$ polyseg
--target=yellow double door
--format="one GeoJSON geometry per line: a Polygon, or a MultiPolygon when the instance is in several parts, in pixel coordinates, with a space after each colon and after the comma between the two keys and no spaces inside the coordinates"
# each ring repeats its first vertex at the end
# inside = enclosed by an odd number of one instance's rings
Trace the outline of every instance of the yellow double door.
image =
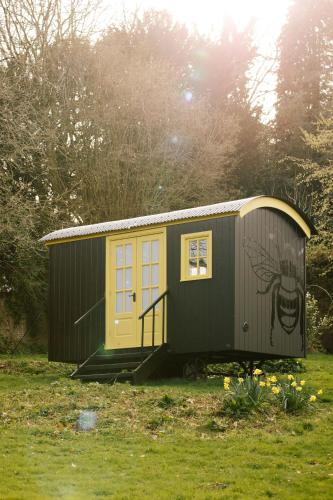
{"type": "MultiPolygon", "coordinates": [[[[106,257],[106,328],[105,349],[127,348],[141,346],[141,322],[138,318],[165,290],[166,273],[165,268],[165,232],[141,231],[125,238],[121,234],[107,238],[106,257]]],[[[155,345],[159,345],[162,341],[162,302],[155,308],[155,345]]],[[[144,346],[152,346],[152,335],[153,315],[152,311],[145,316],[144,328],[144,346]]]]}

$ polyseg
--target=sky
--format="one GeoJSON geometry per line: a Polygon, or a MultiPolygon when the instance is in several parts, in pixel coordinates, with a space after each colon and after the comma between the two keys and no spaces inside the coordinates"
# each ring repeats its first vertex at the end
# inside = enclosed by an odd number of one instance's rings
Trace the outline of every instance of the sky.
{"type": "MultiPolygon", "coordinates": [[[[265,56],[275,55],[275,43],[287,15],[291,0],[159,0],[117,0],[112,2],[112,8],[115,14],[121,16],[123,11],[130,12],[136,9],[142,11],[152,8],[159,10],[166,10],[170,12],[174,19],[187,25],[190,30],[194,29],[213,38],[219,36],[223,23],[223,19],[227,16],[233,19],[237,27],[241,30],[253,19],[255,20],[254,42],[258,49],[259,54],[265,56]]],[[[269,120],[272,116],[275,97],[272,91],[275,81],[269,74],[264,80],[258,91],[258,102],[264,106],[264,121],[269,120]]],[[[266,73],[267,66],[261,66],[261,61],[259,57],[257,64],[253,70],[253,76],[266,73]]]]}
{"type": "Polygon", "coordinates": [[[128,10],[132,10],[137,7],[143,10],[150,8],[167,10],[172,14],[175,19],[186,24],[190,27],[196,26],[199,31],[207,34],[216,35],[220,30],[222,25],[223,19],[226,15],[232,17],[239,28],[244,28],[251,18],[256,18],[258,22],[257,28],[259,37],[272,38],[276,37],[285,18],[288,7],[291,0],[198,0],[119,0],[118,5],[124,5],[128,10]]]}

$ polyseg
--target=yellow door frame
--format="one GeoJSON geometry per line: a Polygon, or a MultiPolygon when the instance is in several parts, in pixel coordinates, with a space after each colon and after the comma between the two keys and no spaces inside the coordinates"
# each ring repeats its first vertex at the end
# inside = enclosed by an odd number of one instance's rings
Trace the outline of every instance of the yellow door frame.
{"type": "MultiPolygon", "coordinates": [[[[111,275],[112,269],[111,246],[113,242],[121,240],[129,240],[133,238],[137,239],[143,237],[151,237],[155,235],[162,236],[163,247],[160,249],[162,250],[161,257],[164,261],[160,267],[160,275],[159,284],[161,293],[167,288],[166,279],[167,254],[166,249],[166,227],[158,227],[145,230],[141,230],[130,232],[126,231],[106,237],[105,273],[105,349],[117,349],[117,346],[113,346],[109,341],[112,339],[111,332],[111,321],[112,315],[111,313],[112,297],[113,292],[111,282],[112,282],[111,275]]],[[[137,315],[137,319],[134,323],[136,326],[136,338],[138,339],[138,333],[139,331],[141,341],[141,321],[138,319],[140,307],[137,302],[137,304],[132,313],[137,315]]],[[[134,279],[137,286],[141,283],[141,277],[133,276],[133,288],[134,286],[134,279]]],[[[136,274],[140,272],[136,262],[133,268],[133,273],[135,268],[136,274]]],[[[135,258],[137,262],[139,252],[137,248],[135,258]]],[[[167,329],[165,325],[165,341],[167,337],[167,329]]],[[[132,347],[136,347],[139,345],[138,340],[134,346],[132,347]]],[[[137,290],[133,290],[137,292],[137,297],[141,297],[137,290]]],[[[165,322],[166,320],[166,310],[165,312],[165,322]]]]}

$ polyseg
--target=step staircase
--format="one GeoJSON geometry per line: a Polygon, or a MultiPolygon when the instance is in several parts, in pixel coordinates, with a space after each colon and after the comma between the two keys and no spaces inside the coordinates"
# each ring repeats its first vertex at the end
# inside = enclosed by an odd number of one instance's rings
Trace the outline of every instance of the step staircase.
{"type": "Polygon", "coordinates": [[[83,381],[116,382],[114,381],[129,381],[135,384],[140,384],[156,371],[156,370],[165,360],[167,356],[167,345],[163,344],[155,348],[138,348],[109,350],[105,350],[103,345],[80,365],[70,376],[73,379],[79,379],[83,381]]]}

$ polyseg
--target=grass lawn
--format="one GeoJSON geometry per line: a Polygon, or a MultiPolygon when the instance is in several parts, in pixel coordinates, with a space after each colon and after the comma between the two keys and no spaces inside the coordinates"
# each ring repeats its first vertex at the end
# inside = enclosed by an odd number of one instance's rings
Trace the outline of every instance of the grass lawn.
{"type": "Polygon", "coordinates": [[[215,498],[236,499],[240,498],[315,499],[333,499],[333,356],[316,354],[306,360],[307,371],[301,376],[316,389],[323,388],[324,396],[317,406],[317,411],[297,416],[277,415],[253,417],[249,420],[234,421],[216,416],[224,394],[222,378],[193,381],[178,380],[151,382],[137,388],[128,384],[102,385],[95,383],[84,384],[66,378],[70,370],[67,365],[49,364],[44,357],[0,357],[0,499],[44,499],[53,498],[76,499],[106,498],[127,499],[206,499],[215,498]],[[77,421],[84,411],[94,412],[86,415],[96,418],[96,426],[86,433],[77,429],[77,421]]]}

